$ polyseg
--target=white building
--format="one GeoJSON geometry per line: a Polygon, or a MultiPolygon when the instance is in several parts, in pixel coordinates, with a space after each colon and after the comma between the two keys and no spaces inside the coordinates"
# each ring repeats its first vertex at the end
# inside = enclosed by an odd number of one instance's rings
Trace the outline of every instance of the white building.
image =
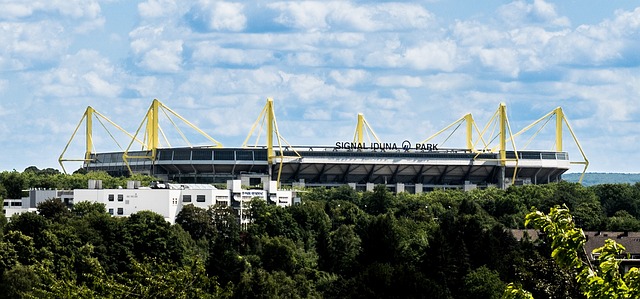
{"type": "Polygon", "coordinates": [[[3,204],[3,213],[8,220],[12,215],[27,212],[37,212],[37,205],[44,201],[57,198],[59,199],[68,206],[73,205],[73,191],[69,190],[43,189],[41,188],[35,188],[28,190],[28,196],[17,199],[4,199],[3,204]]]}
{"type": "Polygon", "coordinates": [[[175,223],[175,218],[184,206],[190,204],[205,209],[213,205],[231,206],[236,210],[242,224],[248,223],[243,217],[243,210],[249,201],[257,197],[280,206],[290,206],[294,201],[294,195],[293,191],[277,190],[276,181],[265,184],[263,190],[243,190],[240,180],[231,180],[226,183],[228,189],[218,189],[211,185],[201,184],[168,184],[158,183],[148,187],[138,187],[139,183],[133,182],[129,183],[126,189],[101,189],[99,184],[89,184],[90,189],[77,189],[73,191],[73,201],[77,203],[85,201],[103,203],[106,207],[108,213],[114,216],[128,216],[135,213],[146,210],[152,211],[161,215],[170,223],[175,223]]]}
{"type": "Polygon", "coordinates": [[[101,180],[88,180],[88,189],[62,190],[36,189],[29,190],[29,196],[21,199],[5,199],[3,211],[8,220],[12,215],[27,212],[36,212],[36,208],[39,203],[52,198],[59,198],[68,206],[85,201],[103,203],[109,214],[118,217],[124,217],[145,210],[152,211],[163,216],[165,220],[173,224],[177,215],[185,205],[192,205],[206,209],[210,206],[215,205],[231,206],[235,209],[242,225],[249,222],[243,218],[243,210],[253,198],[259,198],[282,207],[293,205],[295,193],[288,190],[278,190],[276,181],[268,181],[262,184],[262,189],[243,189],[242,180],[231,180],[227,182],[227,189],[218,189],[211,185],[205,184],[175,184],[155,183],[148,187],[141,187],[139,181],[128,181],[127,188],[103,189],[101,180]]]}

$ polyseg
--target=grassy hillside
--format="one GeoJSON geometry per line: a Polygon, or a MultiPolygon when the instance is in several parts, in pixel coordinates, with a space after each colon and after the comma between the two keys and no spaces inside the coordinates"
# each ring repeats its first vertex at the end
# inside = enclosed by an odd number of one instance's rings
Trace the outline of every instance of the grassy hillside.
{"type": "MultiPolygon", "coordinates": [[[[586,186],[611,183],[628,183],[633,184],[640,181],[640,173],[586,173],[582,183],[586,186]]],[[[569,173],[563,175],[562,178],[567,181],[572,182],[577,182],[581,174],[579,173],[569,173]]]]}

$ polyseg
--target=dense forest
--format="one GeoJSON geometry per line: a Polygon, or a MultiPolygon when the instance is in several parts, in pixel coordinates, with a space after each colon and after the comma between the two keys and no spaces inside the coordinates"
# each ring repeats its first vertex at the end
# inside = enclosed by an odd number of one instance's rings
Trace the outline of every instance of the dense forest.
{"type": "MultiPolygon", "coordinates": [[[[383,186],[376,186],[373,192],[358,192],[347,187],[328,189],[310,189],[300,192],[303,203],[285,209],[254,199],[246,212],[252,223],[245,227],[238,226],[233,210],[219,205],[204,209],[186,205],[178,215],[175,226],[165,222],[162,216],[146,211],[123,218],[110,217],[102,204],[79,203],[68,209],[60,200],[49,200],[38,205],[38,213],[17,214],[8,222],[0,216],[0,298],[500,298],[507,282],[517,282],[537,298],[582,298],[572,274],[562,269],[550,258],[550,249],[543,239],[537,242],[517,241],[510,233],[510,228],[523,228],[525,215],[534,207],[542,211],[563,203],[570,209],[578,226],[586,230],[640,230],[640,184],[608,184],[586,187],[576,183],[561,182],[554,184],[511,187],[506,190],[490,189],[466,192],[450,190],[416,194],[392,194],[383,186]]],[[[84,188],[88,178],[104,179],[106,186],[117,186],[127,179],[109,177],[102,173],[64,175],[53,171],[29,169],[24,172],[0,172],[0,197],[12,198],[23,189],[33,187],[64,188],[84,188]]]]}

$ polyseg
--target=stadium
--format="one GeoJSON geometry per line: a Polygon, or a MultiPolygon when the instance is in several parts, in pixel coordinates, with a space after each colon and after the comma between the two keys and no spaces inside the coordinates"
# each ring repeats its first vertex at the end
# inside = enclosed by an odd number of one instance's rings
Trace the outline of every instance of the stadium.
{"type": "Polygon", "coordinates": [[[381,142],[362,115],[358,114],[353,140],[341,140],[327,146],[289,144],[278,132],[273,99],[269,99],[241,147],[224,147],[214,139],[159,101],[154,100],[135,134],[129,133],[89,106],[58,160],[64,170],[64,162],[81,161],[86,171],[104,171],[117,176],[139,173],[152,175],[161,179],[181,183],[222,183],[232,179],[241,179],[246,185],[256,185],[268,178],[284,186],[326,187],[348,185],[358,190],[372,190],[374,184],[385,184],[391,191],[417,193],[433,190],[454,188],[466,190],[491,187],[505,188],[514,184],[541,184],[559,181],[564,173],[575,164],[584,165],[583,173],[587,169],[588,161],[561,108],[557,108],[516,133],[512,133],[505,104],[501,104],[488,123],[482,128],[477,126],[471,114],[467,114],[425,140],[418,142],[408,140],[381,142]],[[159,119],[170,114],[209,140],[211,144],[206,146],[164,147],[160,145],[160,137],[166,137],[159,125],[159,119]],[[94,118],[104,125],[103,120],[125,133],[131,140],[126,150],[111,152],[94,152],[92,143],[94,118]],[[550,122],[555,124],[555,144],[553,150],[518,150],[514,139],[535,127],[543,126],[550,122]],[[84,157],[75,159],[64,158],[66,151],[84,122],[86,149],[84,157]],[[466,146],[462,148],[446,148],[443,142],[436,143],[437,138],[463,127],[466,146]],[[563,151],[563,131],[569,131],[583,160],[570,161],[568,152],[563,151]],[[266,145],[248,145],[253,137],[257,143],[265,130],[266,145]],[[139,145],[143,150],[130,150],[139,145]]]}

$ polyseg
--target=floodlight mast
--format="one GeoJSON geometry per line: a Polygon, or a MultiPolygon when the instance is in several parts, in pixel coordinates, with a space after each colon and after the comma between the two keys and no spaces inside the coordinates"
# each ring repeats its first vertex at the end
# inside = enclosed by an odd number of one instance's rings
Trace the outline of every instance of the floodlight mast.
{"type": "Polygon", "coordinates": [[[87,163],[93,161],[93,153],[94,149],[93,138],[93,121],[95,117],[119,148],[122,148],[115,138],[100,119],[102,119],[106,121],[114,127],[125,134],[135,142],[142,143],[142,142],[105,116],[90,106],[88,106],[66,145],[58,160],[64,173],[67,173],[63,162],[67,162],[71,161],[87,163]],[[66,159],[64,156],[69,146],[73,140],[83,122],[85,122],[85,153],[83,158],[78,158],[66,159]]]}
{"type": "Polygon", "coordinates": [[[275,112],[273,100],[272,98],[267,98],[267,102],[256,120],[252,126],[249,133],[243,142],[242,147],[257,147],[259,142],[263,127],[266,121],[267,147],[267,157],[269,168],[269,176],[272,177],[272,166],[275,160],[279,159],[279,165],[277,179],[276,181],[279,187],[284,160],[286,158],[298,159],[303,157],[296,151],[294,147],[289,144],[279,132],[275,112]],[[284,143],[294,152],[296,156],[284,156],[283,143],[284,143]],[[258,126],[260,123],[260,127],[257,134],[255,143],[253,146],[249,146],[248,143],[258,126]],[[280,154],[276,156],[274,149],[274,135],[280,154]]]}
{"type": "Polygon", "coordinates": [[[122,157],[131,175],[133,173],[128,159],[148,159],[155,163],[157,156],[157,150],[160,146],[159,138],[161,134],[168,144],[167,136],[163,132],[159,124],[160,112],[164,114],[189,146],[189,147],[193,147],[189,142],[184,134],[173,121],[167,112],[171,113],[185,124],[193,129],[212,142],[214,148],[222,147],[222,144],[214,139],[206,133],[165,105],[157,99],[154,99],[140,125],[134,135],[134,139],[138,136],[143,126],[145,127],[144,141],[142,150],[151,153],[146,155],[129,155],[129,152],[134,142],[134,140],[130,142],[122,157]]]}
{"type": "Polygon", "coordinates": [[[370,136],[373,136],[374,140],[379,143],[381,142],[370,125],[369,124],[362,113],[358,113],[356,127],[353,142],[357,142],[358,145],[364,147],[364,137],[365,133],[371,140],[370,136]]]}
{"type": "Polygon", "coordinates": [[[547,120],[530,139],[531,140],[537,135],[551,118],[555,116],[556,123],[555,132],[555,148],[557,152],[563,152],[563,130],[565,124],[569,131],[579,151],[583,158],[583,161],[570,161],[570,164],[584,165],[583,171],[578,182],[581,183],[588,168],[589,162],[580,143],[571,126],[566,116],[561,107],[558,107],[553,110],[532,123],[513,135],[516,137],[532,128],[544,120],[547,120]]]}

